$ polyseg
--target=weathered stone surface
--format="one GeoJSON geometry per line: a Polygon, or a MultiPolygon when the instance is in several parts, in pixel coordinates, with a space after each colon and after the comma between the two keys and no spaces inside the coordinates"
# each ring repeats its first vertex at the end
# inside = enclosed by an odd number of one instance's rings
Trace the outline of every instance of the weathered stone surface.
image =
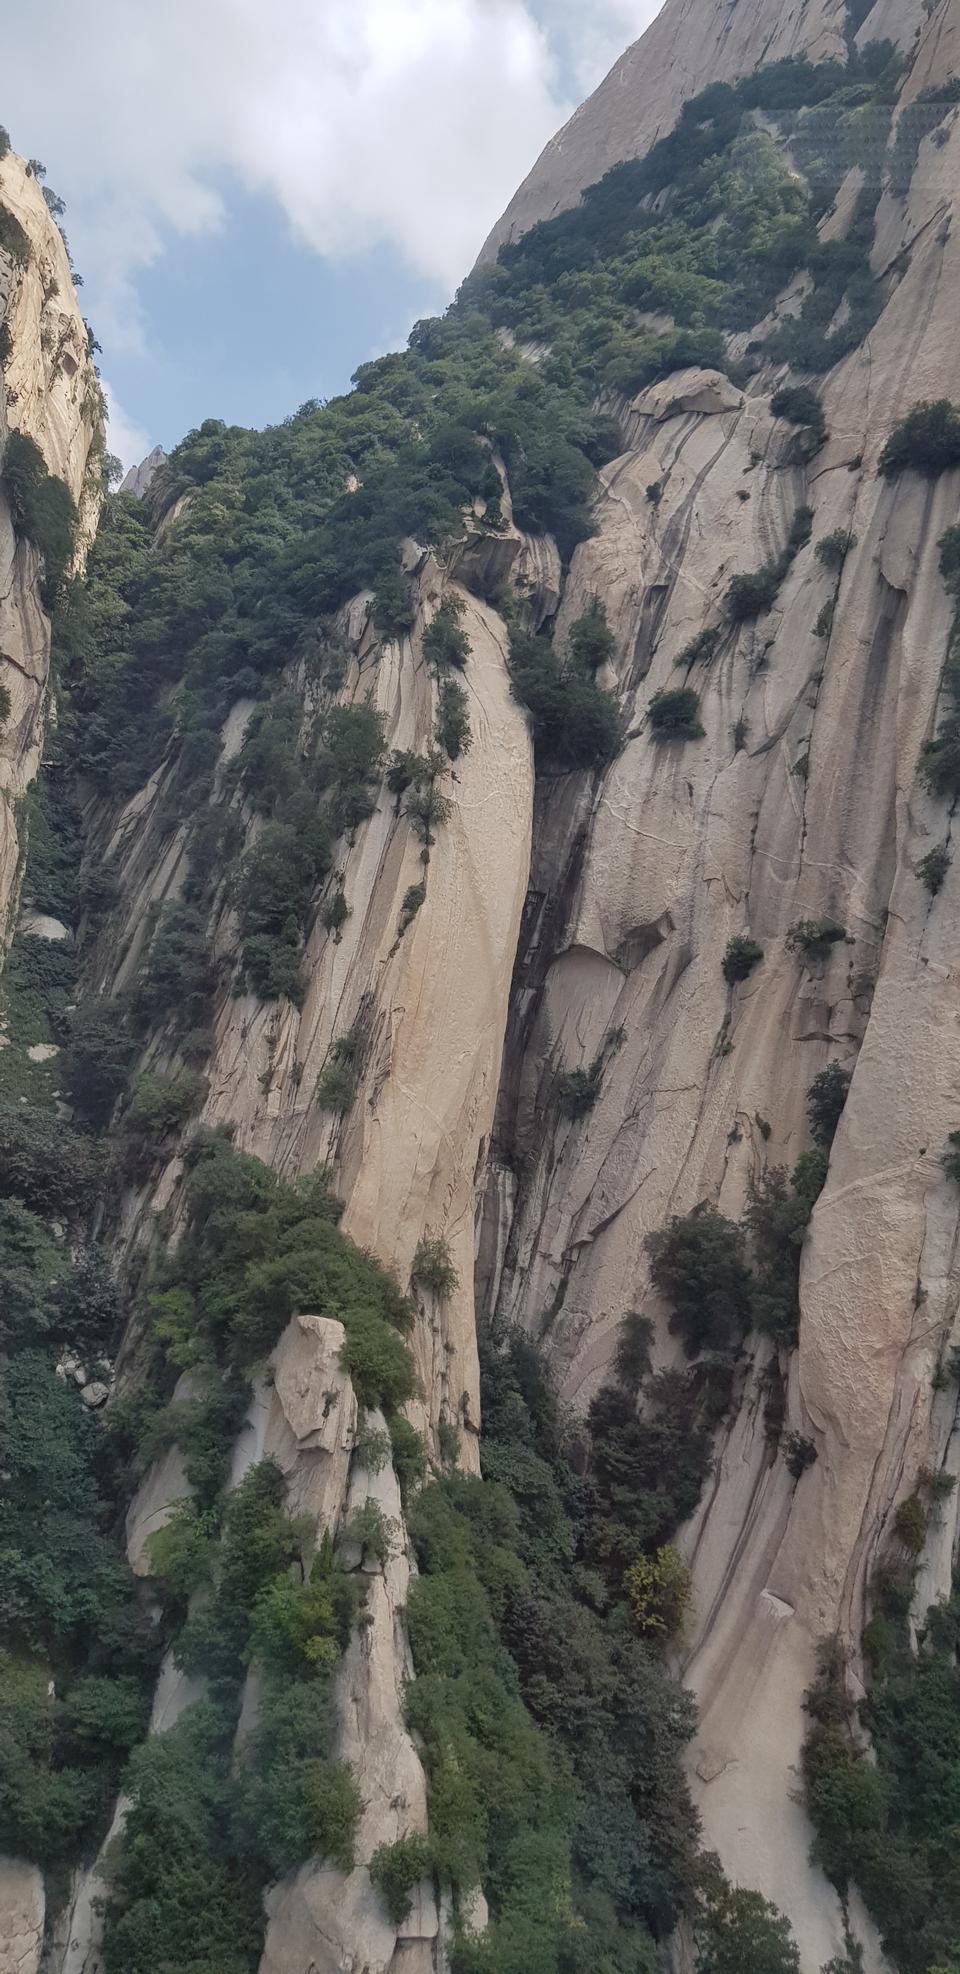
{"type": "MultiPolygon", "coordinates": [[[[733,82],[760,64],[804,54],[812,62],[846,58],[847,11],[842,0],[753,0],[751,5],[732,5],[726,0],[668,0],[644,35],[621,56],[605,79],[546,147],[485,243],[479,261],[495,259],[500,246],[578,202],[581,193],[617,164],[644,154],[673,128],[682,104],[715,81],[733,82]]],[[[877,0],[857,33],[860,44],[886,36],[908,51],[925,16],[920,0],[877,0]]],[[[951,53],[942,17],[950,10],[941,4],[934,17],[943,48],[936,78],[942,80],[943,56],[951,53]]]]}
{"type": "MultiPolygon", "coordinates": [[[[125,1524],[127,1555],[130,1566],[137,1576],[146,1577],[152,1573],[150,1542],[153,1535],[166,1525],[178,1504],[190,1495],[183,1457],[178,1447],[174,1446],[148,1471],[127,1512],[125,1524]]],[[[189,1373],[179,1379],[174,1392],[174,1401],[189,1399],[194,1390],[194,1382],[189,1373]]]]}
{"type": "MultiPolygon", "coordinates": [[[[99,506],[99,492],[85,484],[86,464],[99,419],[97,387],[64,244],[42,197],[41,184],[27,173],[23,161],[10,151],[0,162],[0,199],[26,232],[31,248],[30,262],[22,269],[0,250],[0,320],[9,330],[11,347],[0,384],[0,454],[10,430],[21,430],[39,445],[49,470],[65,481],[80,506],[80,556],[85,550],[99,506]]],[[[39,596],[40,563],[36,548],[15,533],[8,502],[0,489],[0,682],[10,695],[11,711],[0,732],[0,952],[9,940],[21,852],[15,811],[40,762],[51,628],[39,596]]]]}
{"type": "Polygon", "coordinates": [[[291,1511],[310,1516],[319,1532],[336,1527],[344,1498],[356,1429],[357,1407],[352,1385],[340,1361],[345,1332],[339,1322],[312,1314],[292,1318],[272,1356],[272,1389],[265,1397],[267,1405],[262,1455],[275,1460],[286,1477],[291,1511]]]}
{"type": "Polygon", "coordinates": [[[270,1890],[266,1896],[267,1936],[258,1974],[329,1974],[384,1974],[394,1954],[396,1934],[366,1873],[355,1872],[346,1879],[334,1869],[306,1867],[270,1890]]]}
{"type": "MultiPolygon", "coordinates": [[[[919,749],[934,728],[952,610],[938,571],[938,539],[957,514],[960,474],[888,484],[875,469],[887,432],[919,397],[960,397],[960,357],[954,329],[960,257],[954,213],[960,179],[960,130],[953,114],[921,152],[908,199],[881,201],[873,268],[887,277],[884,308],[868,342],[819,384],[830,437],[807,473],[785,465],[769,403],[779,372],[711,401],[693,372],[664,380],[629,407],[626,452],[604,469],[597,535],[576,553],[557,622],[560,637],[594,591],[603,595],[620,654],[608,681],[625,706],[628,740],[594,796],[558,788],[545,798],[530,887],[536,899],[519,964],[526,987],[508,1038],[504,1105],[510,1153],[526,1174],[520,1198],[509,1173],[491,1174],[480,1289],[501,1316],[539,1327],[544,1309],[555,1309],[548,1340],[567,1398],[583,1405],[606,1374],[623,1310],[654,1312],[644,1236],[705,1198],[738,1216],[749,1174],[765,1162],[792,1165],[807,1143],[804,1093],[833,1057],[853,1072],[851,1091],[802,1260],[800,1346],[789,1381],[787,1428],[812,1438],[819,1458],[797,1483],[764,1441],[761,1345],[697,1517],[684,1535],[695,1583],[682,1672],[702,1706],[693,1777],[707,1837],[736,1881],[756,1885],[791,1915],[805,1968],[821,1967],[843,1944],[837,1898],[808,1862],[809,1832],[796,1798],[803,1692],[813,1675],[818,1640],[838,1629],[857,1660],[868,1579],[897,1501],[923,1464],[960,1471],[952,1395],[932,1392],[933,1368],[957,1332],[957,1200],[938,1155],[960,1107],[960,947],[950,885],[933,904],[916,876],[917,860],[946,833],[946,815],[917,782],[919,749]],[[799,504],[814,507],[813,542],[836,529],[853,530],[828,639],[812,629],[834,586],[809,547],[797,559],[769,615],[722,638],[709,669],[693,670],[705,740],[679,749],[653,746],[645,722],[651,692],[677,682],[674,660],[701,629],[720,625],[729,578],[775,555],[799,504]],[[627,1031],[588,1120],[543,1132],[558,1068],[588,1064],[611,1029],[627,1031]],[[803,970],[784,945],[796,918],[833,915],[849,935],[824,966],[803,970]],[[764,962],[730,1000],[721,974],[725,943],[744,930],[763,946],[764,962]],[[538,929],[561,889],[584,834],[548,964],[537,955],[538,929]],[[806,781],[790,771],[809,754],[806,781]]],[[[620,146],[673,119],[658,61],[689,10],[670,3],[642,47],[613,73],[622,99],[620,146]]],[[[960,8],[951,0],[922,22],[908,5],[895,12],[906,45],[921,28],[906,94],[950,80],[960,55],[960,8]]],[[[954,1499],[938,1508],[918,1581],[917,1605],[948,1588],[959,1514],[954,1499]]],[[[813,53],[840,9],[776,10],[772,54],[796,33],[813,53]]],[[[767,7],[728,10],[729,47],[710,56],[714,75],[737,73],[743,34],[763,36],[767,7]]],[[[590,105],[550,184],[560,205],[589,129],[590,105]]],[[[699,87],[702,47],[691,44],[677,87],[699,87]]],[[[868,1969],[882,1965],[875,1934],[857,1909],[868,1969]]],[[[824,231],[843,225],[856,189],[851,176],[824,231]]],[[[665,1323],[658,1327],[657,1363],[677,1356],[665,1323]]],[[[613,160],[600,144],[584,167],[591,179],[613,160]]],[[[720,17],[698,7],[698,35],[720,17]]]]}
{"type": "Polygon", "coordinates": [[[46,914],[25,910],[21,916],[19,928],[23,935],[38,938],[57,943],[70,942],[72,937],[69,927],[55,917],[46,914]]]}
{"type": "Polygon", "coordinates": [[[166,462],[167,456],[162,446],[156,445],[139,464],[131,467],[126,474],[120,486],[120,491],[141,499],[146,494],[157,472],[166,462]]]}
{"type": "Polygon", "coordinates": [[[0,1857],[0,1974],[37,1974],[43,1938],[45,1905],[43,1878],[37,1866],[16,1859],[0,1857]]]}

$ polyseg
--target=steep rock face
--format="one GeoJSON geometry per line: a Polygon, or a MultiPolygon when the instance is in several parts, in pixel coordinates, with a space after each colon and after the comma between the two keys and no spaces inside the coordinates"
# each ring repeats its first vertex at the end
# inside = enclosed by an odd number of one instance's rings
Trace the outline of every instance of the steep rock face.
{"type": "MultiPolygon", "coordinates": [[[[64,480],[80,510],[79,554],[95,523],[99,496],[86,479],[89,454],[101,427],[100,398],[88,352],[87,338],[73,286],[66,250],[37,184],[18,157],[10,153],[0,160],[0,205],[13,215],[29,242],[30,258],[24,267],[0,246],[0,323],[9,333],[9,355],[0,378],[0,459],[10,431],[21,430],[40,446],[49,471],[64,480]]],[[[0,952],[9,940],[15,908],[22,848],[15,809],[40,766],[50,649],[50,624],[38,591],[42,570],[36,548],[16,534],[7,497],[0,477],[0,683],[10,695],[10,714],[0,729],[0,952]]],[[[43,1935],[44,1900],[42,1875],[32,1867],[0,1860],[0,1965],[19,1974],[35,1974],[43,1935]]]]}
{"type": "MultiPolygon", "coordinates": [[[[683,103],[715,81],[733,82],[761,65],[786,57],[805,55],[813,63],[846,58],[849,19],[845,0],[712,0],[707,7],[698,0],[668,0],[647,32],[623,54],[606,78],[546,147],[484,244],[479,261],[494,261],[500,247],[576,203],[581,193],[618,163],[641,156],[672,129],[683,103]]],[[[928,18],[920,0],[877,0],[857,34],[859,44],[881,36],[908,50],[928,18]]],[[[950,0],[943,0],[931,18],[939,42],[950,0]]]]}
{"type": "MultiPolygon", "coordinates": [[[[821,390],[830,436],[806,473],[786,461],[786,429],[770,416],[771,371],[740,393],[700,372],[649,389],[630,407],[630,449],[604,471],[598,535],[577,552],[560,611],[559,634],[597,590],[617,633],[627,744],[593,793],[560,781],[543,795],[515,985],[498,1138],[506,1159],[491,1181],[480,1268],[491,1307],[544,1336],[568,1398],[583,1405],[609,1366],[617,1323],[627,1309],[652,1311],[644,1236],[705,1198],[737,1217],[750,1173],[766,1161],[792,1165],[804,1144],[804,1091],[830,1058],[853,1071],[851,1091],[802,1258],[800,1345],[790,1369],[786,1427],[812,1439],[819,1458],[798,1482],[773,1458],[764,1432],[762,1371],[771,1347],[759,1344],[686,1546],[695,1576],[683,1674],[702,1706],[692,1765],[707,1838],[735,1880],[756,1885],[791,1915],[805,1967],[817,1968],[842,1945],[839,1903],[807,1862],[809,1831],[796,1800],[804,1692],[815,1672],[817,1641],[838,1631],[857,1663],[867,1584],[896,1503],[925,1465],[955,1467],[954,1395],[931,1390],[932,1371],[953,1334],[959,1290],[956,1196],[938,1156],[960,1110],[955,870],[933,902],[915,874],[917,861],[944,834],[944,812],[917,783],[919,749],[934,727],[952,610],[938,571],[937,540],[958,514],[960,474],[886,481],[875,470],[883,438],[918,398],[960,395],[953,317],[960,270],[954,211],[960,175],[960,123],[951,111],[938,144],[924,141],[906,200],[882,199],[872,265],[887,302],[867,342],[827,377],[821,390]],[[793,511],[813,507],[813,541],[838,528],[854,532],[826,639],[813,626],[834,585],[807,546],[757,626],[727,628],[710,669],[693,671],[706,738],[683,746],[654,744],[644,714],[652,690],[679,682],[673,660],[717,612],[730,577],[779,553],[793,511]],[[586,1066],[622,1028],[589,1120],[542,1128],[559,1069],[586,1066]],[[784,945],[792,922],[823,916],[847,930],[829,959],[804,968],[784,945]],[[764,948],[763,966],[731,994],[720,971],[726,941],[747,930],[764,948]]],[[[956,7],[926,22],[906,96],[955,74],[956,7]]],[[[957,1519],[952,1502],[936,1516],[917,1593],[917,1609],[948,1587],[957,1519]]],[[[641,77],[652,132],[662,101],[635,50],[620,75],[641,77]]],[[[582,170],[594,179],[614,154],[601,150],[582,170]]],[[[561,158],[555,205],[574,192],[561,158]]],[[[868,1966],[877,1964],[876,1942],[860,1916],[868,1966]]],[[[680,1356],[663,1326],[657,1361],[680,1356]]]]}
{"type": "Polygon", "coordinates": [[[138,464],[130,468],[121,483],[120,491],[141,498],[147,493],[154,478],[161,467],[166,461],[167,456],[163,448],[158,445],[138,464]]]}
{"type": "MultiPolygon", "coordinates": [[[[11,213],[29,242],[29,260],[24,267],[0,246],[0,323],[9,331],[10,351],[0,385],[0,453],[11,430],[22,431],[39,445],[50,472],[65,481],[81,512],[79,553],[95,524],[100,488],[87,482],[87,465],[94,438],[101,430],[101,402],[64,244],[35,179],[28,175],[23,161],[10,152],[0,162],[0,204],[11,213]]],[[[8,938],[21,849],[14,808],[38,770],[51,639],[49,621],[39,595],[40,562],[36,549],[15,532],[6,496],[0,483],[0,682],[11,694],[11,713],[0,734],[0,945],[8,938]]]]}
{"type": "MultiPolygon", "coordinates": [[[[471,653],[466,676],[473,740],[450,780],[451,809],[425,866],[419,841],[385,787],[370,819],[338,847],[338,868],[351,912],[337,939],[317,919],[303,967],[309,985],[302,1008],[221,993],[204,1121],[235,1125],[237,1143],[292,1177],[328,1162],[349,1234],[408,1285],[416,1245],[424,1233],[445,1237],[459,1280],[450,1297],[420,1296],[420,1317],[411,1340],[422,1391],[409,1413],[434,1447],[442,1422],[459,1430],[461,1465],[478,1470],[479,1397],[473,1286],[474,1227],[499,1080],[511,974],[529,868],[533,794],[532,751],[525,717],[509,693],[504,622],[411,545],[419,605],[411,637],[379,649],[369,626],[369,598],[359,597],[343,619],[352,654],[340,699],[349,704],[369,697],[384,717],[388,747],[425,750],[434,734],[435,686],[421,653],[422,632],[447,586],[461,598],[471,653]],[[356,1100],[342,1119],[317,1105],[316,1084],[334,1043],[361,1017],[367,1042],[356,1100]],[[398,924],[406,892],[422,881],[424,900],[403,931],[398,924]]],[[[274,1459],[285,1476],[290,1512],[335,1535],[368,1497],[376,1501],[391,1533],[391,1555],[383,1572],[367,1573],[366,1618],[337,1675],[338,1753],[354,1768],[364,1805],[354,1870],[347,1876],[331,1865],[307,1865],[269,1893],[263,1971],[315,1966],[328,1974],[432,1966],[441,1924],[428,1886],[398,1931],[371,1885],[366,1865],[379,1845],[426,1826],[426,1781],[404,1721],[403,1688],[412,1668],[402,1620],[409,1576],[398,1483],[390,1465],[370,1476],[358,1465],[358,1404],[340,1362],[342,1325],[308,1313],[294,1318],[277,1344],[235,1449],[231,1485],[259,1459],[274,1459]]],[[[103,942],[103,985],[123,989],[136,972],[148,904],[178,898],[186,872],[183,830],[168,836],[162,812],[167,773],[162,768],[118,816],[91,812],[92,829],[120,878],[123,923],[103,942]]],[[[47,1974],[98,1974],[102,1921],[95,1901],[103,1882],[97,1864],[75,1878],[68,1922],[46,1964],[47,1974]]],[[[150,1574],[149,1540],[187,1490],[183,1460],[174,1448],[144,1481],[127,1515],[128,1554],[137,1574],[150,1574]]],[[[553,607],[560,589],[557,551],[511,531],[497,546],[553,607]]],[[[152,1213],[176,1204],[179,1166],[175,1160],[147,1194],[132,1186],[123,1209],[130,1240],[147,1230],[152,1213]]],[[[165,1731],[195,1695],[171,1662],[164,1667],[153,1712],[152,1731],[165,1731]]],[[[241,701],[224,728],[220,772],[239,751],[252,706],[241,701]]],[[[228,906],[216,933],[219,951],[232,951],[236,940],[228,906]]],[[[240,1733],[256,1718],[255,1682],[250,1680],[240,1733]]],[[[367,1413],[364,1428],[385,1433],[383,1418],[367,1413]]]]}
{"type": "MultiPolygon", "coordinates": [[[[413,1343],[425,1396],[423,1425],[449,1419],[463,1431],[463,1460],[475,1469],[478,1410],[473,1274],[475,1200],[495,1107],[509,987],[529,864],[533,785],[532,753],[524,715],[509,693],[505,628],[497,613],[457,586],[472,654],[466,678],[474,740],[450,779],[452,812],[425,867],[420,844],[385,787],[373,815],[337,853],[350,915],[337,938],[317,920],[303,965],[309,984],[302,1008],[222,993],[204,1122],[235,1124],[238,1144],[292,1177],[329,1160],[348,1234],[407,1284],[417,1243],[426,1232],[446,1239],[460,1281],[452,1296],[425,1311],[413,1343]],[[334,1044],[360,1018],[367,1043],[356,1100],[342,1119],[316,1104],[316,1085],[334,1044]],[[425,900],[402,935],[397,926],[406,892],[423,880],[425,900]]],[[[444,588],[444,575],[428,556],[418,574],[422,606],[410,640],[375,650],[363,598],[347,616],[355,653],[341,697],[372,702],[384,716],[388,747],[424,750],[433,730],[434,688],[420,651],[421,632],[444,588]]],[[[185,875],[182,834],[164,844],[157,813],[165,789],[162,770],[110,826],[107,854],[116,860],[125,897],[126,924],[104,958],[117,989],[130,982],[142,949],[145,907],[177,898],[185,875]]],[[[239,749],[250,707],[235,707],[224,736],[223,762],[239,749]]],[[[521,541],[520,554],[535,569],[534,553],[521,541]]],[[[221,930],[224,948],[232,939],[228,915],[221,930]]]]}

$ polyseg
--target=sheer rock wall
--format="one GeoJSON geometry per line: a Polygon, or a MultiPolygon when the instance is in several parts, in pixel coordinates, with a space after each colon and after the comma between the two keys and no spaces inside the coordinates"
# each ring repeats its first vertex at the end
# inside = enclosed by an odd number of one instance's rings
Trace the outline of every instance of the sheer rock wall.
{"type": "MultiPolygon", "coordinates": [[[[38,184],[15,153],[0,159],[0,201],[25,232],[31,253],[24,267],[0,246],[0,325],[8,330],[10,354],[0,376],[0,455],[10,431],[22,431],[39,445],[49,471],[65,481],[81,512],[79,555],[95,526],[99,503],[99,476],[88,476],[89,452],[102,424],[100,397],[65,247],[38,184]]],[[[43,569],[35,547],[15,532],[8,499],[0,480],[0,682],[10,694],[12,712],[0,731],[0,948],[10,938],[22,849],[15,808],[37,771],[42,746],[50,647],[50,624],[38,591],[43,569]]]]}

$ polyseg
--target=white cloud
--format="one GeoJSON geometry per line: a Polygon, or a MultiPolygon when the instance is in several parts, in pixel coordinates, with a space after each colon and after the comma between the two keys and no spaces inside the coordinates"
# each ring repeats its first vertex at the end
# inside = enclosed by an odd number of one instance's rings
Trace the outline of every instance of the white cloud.
{"type": "Polygon", "coordinates": [[[594,0],[585,25],[582,0],[279,0],[84,0],[33,0],[4,31],[4,95],[15,144],[45,158],[51,181],[67,197],[70,240],[88,283],[87,305],[107,348],[137,350],[143,341],[136,291],[137,275],[160,257],[171,235],[201,236],[220,227],[233,176],[250,191],[275,199],[279,217],[308,248],[336,258],[389,242],[417,272],[453,288],[541,147],[570,110],[570,84],[583,91],[656,10],[655,0],[594,0]]]}
{"type": "Polygon", "coordinates": [[[656,16],[663,0],[601,0],[601,4],[585,7],[582,0],[532,0],[534,10],[545,23],[553,43],[559,49],[579,96],[584,96],[598,84],[625,48],[640,35],[656,16]]]}
{"type": "Polygon", "coordinates": [[[101,377],[101,383],[107,407],[107,449],[121,460],[125,473],[132,465],[140,463],[151,449],[152,442],[146,431],[127,415],[118,401],[109,383],[101,377]]]}

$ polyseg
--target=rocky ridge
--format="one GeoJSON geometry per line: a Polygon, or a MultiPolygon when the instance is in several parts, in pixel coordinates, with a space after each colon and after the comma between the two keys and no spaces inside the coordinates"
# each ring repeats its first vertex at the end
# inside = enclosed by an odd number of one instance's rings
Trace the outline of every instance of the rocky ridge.
{"type": "MultiPolygon", "coordinates": [[[[95,527],[100,497],[100,476],[88,477],[88,463],[95,440],[102,439],[102,404],[64,242],[43,198],[41,186],[14,152],[0,158],[0,201],[23,230],[31,251],[24,267],[0,243],[0,323],[9,331],[9,354],[0,391],[0,450],[9,431],[21,431],[38,444],[50,473],[66,483],[80,511],[78,555],[95,527]]],[[[0,944],[8,940],[21,851],[15,808],[37,771],[42,743],[50,644],[49,619],[38,593],[42,571],[37,552],[14,528],[6,498],[0,490],[0,683],[11,693],[11,712],[0,736],[0,944]]]]}
{"type": "MultiPolygon", "coordinates": [[[[386,790],[341,860],[351,915],[338,935],[317,923],[308,942],[304,1007],[221,995],[204,1121],[235,1123],[240,1144],[291,1176],[329,1160],[350,1234],[405,1279],[422,1233],[445,1235],[460,1279],[449,1303],[423,1298],[415,1345],[428,1436],[455,1422],[466,1467],[478,1465],[473,1218],[482,1200],[476,1303],[541,1337],[568,1399],[582,1407],[608,1369],[624,1309],[652,1311],[644,1235],[706,1198],[737,1217],[750,1175],[803,1149],[805,1090],[833,1058],[853,1073],[850,1094],[802,1257],[800,1349],[787,1360],[785,1429],[812,1441],[818,1458],[799,1478],[772,1454],[763,1416],[771,1347],[758,1342],[743,1362],[712,1478],[684,1540],[695,1588],[682,1668],[701,1705],[693,1768],[707,1838],[735,1880],[757,1886],[789,1914],[810,1971],[844,1946],[840,1901],[807,1860],[809,1831],[795,1795],[803,1710],[820,1640],[839,1631],[857,1670],[868,1578],[900,1500],[922,1467],[958,1471],[955,1391],[936,1391],[931,1376],[953,1338],[958,1296],[955,1200],[938,1155],[960,1112],[951,872],[932,901],[915,865],[944,834],[943,811],[916,782],[919,747],[934,729],[952,610],[937,567],[937,543],[960,507],[960,474],[888,482],[875,470],[885,435],[919,397],[960,396],[953,318],[960,112],[946,108],[936,141],[924,140],[906,197],[881,200],[871,265],[884,302],[869,339],[823,380],[827,443],[804,467],[770,404],[781,370],[759,371],[743,389],[705,366],[678,373],[618,405],[625,450],[602,470],[596,535],[578,547],[565,582],[553,544],[515,531],[444,566],[411,544],[417,621],[374,662],[368,596],[358,596],[342,617],[351,657],[341,696],[349,704],[372,690],[392,747],[428,742],[435,709],[421,635],[443,593],[463,598],[475,745],[456,767],[453,816],[428,870],[425,903],[400,937],[401,902],[421,866],[386,790]],[[508,691],[506,623],[472,592],[477,554],[497,556],[563,638],[594,595],[603,596],[617,651],[601,682],[622,702],[626,742],[605,774],[534,781],[527,722],[508,691]],[[684,748],[653,745],[646,710],[693,636],[717,624],[729,578],[780,553],[801,506],[813,509],[812,542],[797,555],[769,614],[723,634],[709,671],[694,676],[704,737],[684,748]],[[357,1101],[340,1124],[312,1096],[333,1044],[361,1014],[371,1039],[357,1101]],[[587,1118],[557,1119],[559,1073],[591,1063],[623,1031],[587,1118]],[[846,938],[807,967],[785,946],[792,923],[824,916],[843,926],[846,938]],[[721,975],[727,940],[745,930],[763,946],[763,965],[731,994],[721,975]],[[838,529],[855,537],[836,584],[812,547],[838,529]]],[[[371,1622],[340,1668],[341,1747],[361,1777],[365,1808],[356,1873],[309,1865],[271,1891],[263,1974],[293,1967],[423,1974],[444,1963],[439,1914],[425,1890],[404,1930],[386,1924],[364,1869],[376,1845],[425,1822],[424,1772],[402,1720],[407,1562],[399,1547],[371,1584],[371,1622]]],[[[579,118],[505,223],[516,230],[564,206],[607,165],[652,141],[701,82],[787,53],[842,54],[845,16],[829,3],[793,17],[741,7],[692,26],[688,5],[670,6],[579,118]],[[695,74],[674,59],[680,46],[704,52],[695,74]]],[[[326,1319],[302,1314],[283,1333],[236,1450],[234,1479],[267,1450],[279,1461],[295,1509],[333,1527],[369,1496],[401,1521],[393,1474],[367,1475],[356,1458],[356,1404],[326,1319]]],[[[135,975],[148,905],[177,898],[185,876],[183,834],[165,829],[165,767],[119,814],[91,804],[89,834],[120,875],[121,917],[97,952],[98,986],[123,989],[135,975]]],[[[859,38],[890,32],[912,56],[903,98],[954,77],[948,0],[920,24],[908,6],[875,8],[859,38]]],[[[83,1875],[45,1963],[51,1974],[97,1974],[96,1873],[83,1875]]],[[[128,1522],[133,1563],[185,1484],[175,1455],[147,1481],[128,1522]]],[[[957,1544],[956,1502],[945,1500],[930,1524],[917,1608],[948,1588],[957,1544]]],[[[128,1243],[178,1197],[177,1161],[147,1193],[132,1187],[122,1206],[128,1243]]],[[[191,1693],[165,1669],[153,1726],[168,1727],[191,1693]]],[[[237,704],[224,730],[221,769],[240,746],[251,707],[237,704]]],[[[857,1901],[849,1909],[872,1971],[883,1962],[857,1901]]],[[[657,1362],[679,1353],[659,1312],[657,1362]]],[[[827,228],[851,210],[852,173],[827,228]]],[[[15,1887],[29,1931],[36,1894],[15,1887]]]]}

